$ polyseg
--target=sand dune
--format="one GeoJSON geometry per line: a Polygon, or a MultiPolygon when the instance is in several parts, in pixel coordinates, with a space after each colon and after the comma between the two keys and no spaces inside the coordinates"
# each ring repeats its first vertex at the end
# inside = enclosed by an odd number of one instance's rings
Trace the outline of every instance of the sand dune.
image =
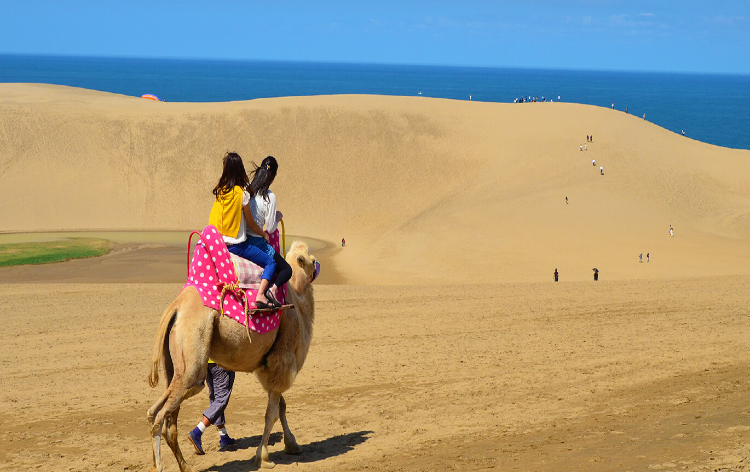
{"type": "Polygon", "coordinates": [[[348,247],[332,256],[348,283],[383,284],[532,281],[549,280],[556,266],[564,280],[591,279],[591,267],[599,267],[603,279],[655,278],[750,273],[750,151],[724,149],[679,136],[632,115],[603,108],[567,103],[505,104],[455,101],[417,97],[349,96],[295,97],[224,103],[160,103],[132,97],[52,85],[0,84],[0,230],[25,231],[85,229],[196,229],[205,225],[223,152],[234,149],[248,161],[274,154],[282,165],[275,187],[289,232],[335,242],[346,236],[348,247]],[[589,133],[595,138],[586,151],[578,151],[589,133]],[[639,265],[638,254],[649,252],[652,261],[639,265]],[[668,237],[669,224],[674,225],[675,237],[668,237]]]}
{"type": "MultiPolygon", "coordinates": [[[[564,103],[500,104],[397,97],[353,96],[303,97],[209,104],[165,103],[59,86],[0,84],[0,231],[194,229],[205,225],[223,152],[236,149],[247,161],[274,154],[282,165],[275,187],[289,233],[319,239],[324,275],[316,283],[316,326],[309,359],[287,397],[290,421],[304,454],[286,456],[276,427],[270,454],[280,470],[593,470],[747,470],[750,390],[747,310],[750,275],[750,151],[727,150],[678,136],[643,120],[608,109],[564,103]],[[589,282],[594,266],[602,270],[602,282],[589,282]],[[578,151],[587,134],[595,136],[585,151],[578,151]],[[638,263],[638,254],[650,252],[651,262],[638,263]],[[550,282],[556,266],[563,281],[550,282]]],[[[152,456],[145,411],[163,390],[147,386],[148,359],[160,313],[182,288],[185,248],[127,243],[106,257],[0,271],[1,376],[5,382],[0,423],[0,470],[144,470],[152,456]]],[[[185,436],[207,404],[205,392],[182,404],[178,438],[191,466],[200,470],[253,471],[251,459],[262,430],[264,395],[252,375],[238,375],[227,412],[229,430],[238,440],[238,451],[218,452],[214,429],[205,438],[206,456],[194,456],[185,436]]],[[[168,450],[163,448],[166,470],[178,470],[168,450]]]]}

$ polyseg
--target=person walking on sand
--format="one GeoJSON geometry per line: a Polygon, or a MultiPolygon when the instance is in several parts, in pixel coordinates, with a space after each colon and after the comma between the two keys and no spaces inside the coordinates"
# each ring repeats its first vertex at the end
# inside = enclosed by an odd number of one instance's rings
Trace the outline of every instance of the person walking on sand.
{"type": "Polygon", "coordinates": [[[670,237],[673,237],[673,228],[671,224],[670,225],[669,231],[670,237]]]}
{"type": "Polygon", "coordinates": [[[346,243],[345,242],[345,238],[342,238],[342,247],[345,247],[346,243]]]}
{"type": "Polygon", "coordinates": [[[555,268],[554,275],[554,281],[557,282],[558,282],[559,278],[559,275],[558,270],[559,269],[555,268]]]}
{"type": "Polygon", "coordinates": [[[566,198],[566,204],[568,204],[568,198],[566,195],[565,200],[566,198]]]}
{"type": "Polygon", "coordinates": [[[251,196],[245,189],[250,182],[240,155],[233,152],[228,152],[223,159],[223,170],[219,181],[213,190],[215,198],[209,217],[209,224],[214,226],[220,232],[229,252],[252,262],[264,269],[259,290],[255,301],[258,308],[267,308],[271,307],[265,295],[266,290],[277,266],[273,258],[251,245],[247,236],[247,226],[256,231],[260,231],[252,217],[250,204],[251,196]]]}
{"type": "Polygon", "coordinates": [[[235,377],[235,373],[231,371],[227,371],[222,368],[209,359],[208,367],[206,377],[206,382],[208,386],[209,400],[209,407],[203,413],[203,418],[192,431],[188,432],[188,438],[195,448],[196,454],[200,455],[204,455],[205,453],[202,447],[202,435],[208,426],[215,424],[219,432],[220,438],[219,444],[221,450],[236,444],[236,440],[230,437],[226,430],[226,423],[224,412],[228,404],[230,398],[235,377]]]}
{"type": "Polygon", "coordinates": [[[649,262],[650,258],[650,253],[647,253],[647,262],[649,262]]]}
{"type": "Polygon", "coordinates": [[[642,263],[642,252],[639,256],[639,262],[642,263]]]}
{"type": "Polygon", "coordinates": [[[595,159],[592,159],[592,166],[596,167],[595,166],[595,159]]]}
{"type": "Polygon", "coordinates": [[[604,175],[603,168],[603,166],[600,166],[600,174],[603,175],[604,175]]]}
{"type": "Polygon", "coordinates": [[[594,273],[593,275],[594,281],[598,281],[599,275],[599,270],[595,268],[593,269],[594,273]]]}
{"type": "Polygon", "coordinates": [[[581,145],[579,147],[581,152],[582,150],[583,152],[583,145],[581,145]]]}

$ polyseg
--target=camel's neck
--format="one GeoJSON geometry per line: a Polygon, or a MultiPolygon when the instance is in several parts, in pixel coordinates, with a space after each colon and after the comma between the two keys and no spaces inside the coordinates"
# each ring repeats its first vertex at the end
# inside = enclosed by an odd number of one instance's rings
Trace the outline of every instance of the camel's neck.
{"type": "Polygon", "coordinates": [[[304,331],[311,332],[314,321],[314,303],[313,288],[308,285],[299,293],[293,286],[290,292],[292,299],[292,303],[297,307],[301,317],[300,322],[304,331]]]}

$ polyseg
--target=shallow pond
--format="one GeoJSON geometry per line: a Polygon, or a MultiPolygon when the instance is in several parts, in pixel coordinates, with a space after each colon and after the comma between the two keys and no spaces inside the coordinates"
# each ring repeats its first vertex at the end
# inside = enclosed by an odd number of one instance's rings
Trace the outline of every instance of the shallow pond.
{"type": "MultiPolygon", "coordinates": [[[[39,242],[46,242],[72,238],[96,238],[109,240],[121,244],[129,243],[156,244],[175,246],[186,246],[190,233],[189,231],[80,231],[78,232],[44,232],[22,233],[0,233],[0,244],[39,242]]],[[[327,244],[323,241],[311,238],[287,235],[285,240],[288,248],[294,240],[300,240],[307,243],[310,251],[317,251],[325,248],[327,244]]],[[[194,244],[198,236],[192,239],[194,244]]]]}

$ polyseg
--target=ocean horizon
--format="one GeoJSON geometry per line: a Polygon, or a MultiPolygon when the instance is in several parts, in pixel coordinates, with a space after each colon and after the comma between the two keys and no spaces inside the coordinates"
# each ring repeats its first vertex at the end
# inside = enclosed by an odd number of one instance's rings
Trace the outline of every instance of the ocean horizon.
{"type": "Polygon", "coordinates": [[[738,149],[750,149],[750,75],[556,69],[535,69],[446,66],[191,59],[170,59],[111,57],[14,55],[0,55],[0,83],[42,83],[64,85],[140,97],[144,94],[153,94],[168,102],[219,102],[290,96],[361,94],[432,97],[448,99],[508,103],[523,97],[578,103],[617,109],[641,117],[666,129],[709,144],[738,149]]]}

